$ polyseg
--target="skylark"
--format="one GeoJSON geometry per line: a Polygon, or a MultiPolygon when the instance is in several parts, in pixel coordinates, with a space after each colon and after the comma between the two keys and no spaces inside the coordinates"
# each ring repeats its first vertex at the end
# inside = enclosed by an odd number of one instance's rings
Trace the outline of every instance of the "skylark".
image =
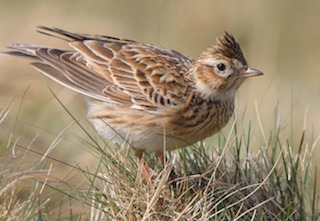
{"type": "Polygon", "coordinates": [[[239,45],[231,34],[225,32],[223,36],[217,39],[216,45],[210,46],[196,59],[189,58],[176,51],[155,45],[100,35],[78,34],[55,28],[40,26],[40,32],[67,40],[72,49],[64,50],[31,45],[17,44],[12,45],[8,54],[32,59],[31,65],[45,75],[57,82],[69,88],[86,96],[88,105],[88,118],[92,123],[99,134],[104,138],[120,144],[126,139],[139,154],[145,151],[162,151],[164,144],[164,132],[166,137],[166,148],[170,150],[187,146],[214,134],[225,126],[233,113],[235,92],[247,77],[262,75],[261,71],[249,67],[243,55],[239,45]]]}

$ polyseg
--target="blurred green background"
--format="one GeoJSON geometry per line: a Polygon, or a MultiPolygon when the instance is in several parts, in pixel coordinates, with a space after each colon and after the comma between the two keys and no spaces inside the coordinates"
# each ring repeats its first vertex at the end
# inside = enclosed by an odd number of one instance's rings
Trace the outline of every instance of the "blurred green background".
{"type": "MultiPolygon", "coordinates": [[[[262,77],[250,79],[242,85],[236,100],[238,110],[237,117],[245,128],[252,119],[253,142],[261,144],[262,136],[256,118],[255,101],[258,107],[264,131],[267,133],[273,129],[274,113],[277,106],[281,116],[281,122],[283,126],[282,137],[290,139],[297,137],[298,143],[303,127],[305,112],[308,108],[306,128],[310,131],[309,136],[318,136],[320,131],[320,100],[320,5],[319,1],[279,0],[259,1],[231,0],[220,1],[214,0],[134,0],[106,0],[94,1],[74,0],[62,1],[30,0],[26,1],[14,0],[0,0],[0,50],[4,52],[11,43],[25,43],[67,48],[66,42],[37,33],[36,26],[41,25],[57,27],[75,32],[107,35],[161,45],[181,52],[195,59],[207,45],[215,44],[215,38],[225,31],[231,32],[237,39],[250,66],[261,70],[266,74],[262,77]]],[[[23,102],[15,133],[20,136],[19,142],[29,144],[35,135],[39,135],[32,147],[41,151],[45,150],[59,133],[73,121],[50,92],[43,77],[25,61],[6,56],[0,56],[0,108],[15,100],[8,118],[0,129],[1,139],[11,132],[23,93],[28,90],[23,102]]],[[[66,133],[63,143],[58,145],[52,154],[63,161],[77,162],[81,165],[93,164],[88,149],[82,148],[79,138],[85,135],[74,124],[66,133]]],[[[48,80],[55,93],[80,122],[92,131],[90,124],[86,122],[86,107],[84,99],[79,95],[48,80]]]]}

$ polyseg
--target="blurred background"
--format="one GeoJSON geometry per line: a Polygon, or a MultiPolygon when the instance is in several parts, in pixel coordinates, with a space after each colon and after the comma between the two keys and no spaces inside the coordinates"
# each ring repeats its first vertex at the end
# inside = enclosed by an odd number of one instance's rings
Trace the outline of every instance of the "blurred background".
{"type": "MultiPolygon", "coordinates": [[[[236,100],[238,122],[246,129],[251,121],[253,142],[261,145],[263,138],[257,119],[256,106],[259,112],[264,131],[267,135],[273,128],[277,110],[281,119],[283,143],[287,139],[293,139],[298,143],[305,124],[308,131],[308,138],[319,136],[320,130],[320,23],[320,1],[278,0],[261,1],[227,0],[223,1],[213,0],[196,1],[192,0],[102,0],[98,1],[72,0],[64,1],[30,0],[26,1],[14,0],[6,1],[0,0],[0,50],[4,52],[11,43],[22,43],[44,45],[55,47],[68,48],[66,42],[37,33],[36,26],[41,25],[57,27],[79,33],[101,34],[155,44],[177,50],[188,56],[196,58],[207,46],[215,43],[215,39],[225,31],[232,33],[237,39],[250,66],[259,69],[265,73],[263,77],[252,78],[245,82],[240,89],[236,100]]],[[[86,105],[82,96],[42,77],[38,72],[30,67],[27,61],[12,57],[0,56],[0,109],[14,101],[9,114],[0,129],[0,137],[3,139],[14,130],[13,142],[17,139],[26,146],[31,143],[35,136],[39,135],[32,144],[33,148],[44,153],[59,133],[74,121],[72,119],[54,97],[47,86],[47,82],[57,96],[86,129],[93,131],[86,119],[86,105]]],[[[72,124],[65,133],[62,140],[52,152],[52,156],[62,161],[85,166],[96,165],[95,159],[82,144],[86,137],[76,124],[72,124]]],[[[64,169],[62,177],[70,171],[64,169]]],[[[318,154],[314,159],[317,165],[318,154]]],[[[59,165],[55,165],[56,170],[59,171],[59,165]]]]}

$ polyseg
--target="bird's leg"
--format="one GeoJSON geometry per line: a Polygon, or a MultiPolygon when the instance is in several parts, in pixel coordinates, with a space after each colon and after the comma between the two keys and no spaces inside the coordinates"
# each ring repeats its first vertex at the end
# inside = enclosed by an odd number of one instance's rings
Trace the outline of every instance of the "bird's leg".
{"type": "Polygon", "coordinates": [[[162,151],[157,151],[156,154],[157,156],[161,161],[164,168],[166,165],[166,160],[162,151]]]}
{"type": "Polygon", "coordinates": [[[144,152],[138,151],[137,150],[136,154],[139,167],[141,168],[147,182],[151,187],[152,188],[154,188],[154,185],[151,179],[151,178],[149,170],[142,157],[143,153],[144,152]]]}

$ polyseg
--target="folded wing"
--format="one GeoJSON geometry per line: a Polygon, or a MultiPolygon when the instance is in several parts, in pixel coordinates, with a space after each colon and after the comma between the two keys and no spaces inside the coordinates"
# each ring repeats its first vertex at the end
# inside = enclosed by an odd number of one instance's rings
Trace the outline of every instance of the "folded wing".
{"type": "Polygon", "coordinates": [[[39,27],[50,35],[54,34],[69,41],[70,46],[76,50],[69,51],[43,47],[18,44],[9,47],[13,50],[5,53],[26,57],[33,59],[31,65],[50,78],[67,87],[92,98],[104,101],[111,104],[120,105],[124,105],[132,108],[153,111],[164,106],[176,107],[182,105],[187,100],[190,87],[190,82],[188,82],[188,77],[182,77],[187,71],[193,60],[175,51],[148,44],[142,44],[137,42],[104,36],[77,34],[54,28],[39,27]]]}

